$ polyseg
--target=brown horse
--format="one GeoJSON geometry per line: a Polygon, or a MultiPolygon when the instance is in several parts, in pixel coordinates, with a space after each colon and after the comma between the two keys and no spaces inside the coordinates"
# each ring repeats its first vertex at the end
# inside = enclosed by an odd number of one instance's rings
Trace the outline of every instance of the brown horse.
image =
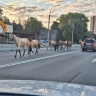
{"type": "Polygon", "coordinates": [[[71,41],[67,41],[67,50],[71,49],[69,50],[71,50],[72,45],[71,41]]]}
{"type": "Polygon", "coordinates": [[[22,38],[15,36],[17,35],[11,34],[9,38],[11,38],[11,41],[13,39],[17,47],[16,54],[15,55],[15,59],[17,55],[18,50],[20,54],[20,58],[21,56],[20,47],[22,47],[24,51],[23,54],[24,57],[25,51],[24,47],[27,45],[28,49],[28,53],[30,56],[31,48],[30,41],[26,38],[22,38]]]}
{"type": "MultiPolygon", "coordinates": [[[[30,42],[31,47],[37,48],[36,49],[35,55],[37,52],[38,54],[38,49],[40,48],[40,44],[38,40],[33,40],[30,38],[28,39],[30,42]]],[[[34,53],[33,50],[32,52],[34,53]]]]}
{"type": "Polygon", "coordinates": [[[60,48],[62,51],[63,47],[64,46],[65,46],[64,49],[67,47],[67,41],[65,41],[59,40],[59,42],[62,48],[60,48]]]}
{"type": "Polygon", "coordinates": [[[64,49],[64,51],[66,47],[68,51],[69,48],[71,50],[72,45],[71,41],[65,41],[59,40],[60,45],[62,45],[62,50],[64,45],[65,46],[64,49]]]}
{"type": "Polygon", "coordinates": [[[79,41],[81,48],[83,47],[84,43],[82,40],[79,40],[79,41]]]}
{"type": "Polygon", "coordinates": [[[47,51],[50,46],[52,50],[52,46],[54,48],[56,44],[56,42],[54,41],[50,41],[50,39],[48,43],[50,44],[47,46],[47,51]]]}

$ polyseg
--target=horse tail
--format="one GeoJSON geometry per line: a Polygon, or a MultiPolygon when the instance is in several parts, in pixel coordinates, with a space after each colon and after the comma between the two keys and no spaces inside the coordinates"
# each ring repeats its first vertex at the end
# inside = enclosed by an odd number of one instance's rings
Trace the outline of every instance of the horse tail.
{"type": "Polygon", "coordinates": [[[38,49],[40,49],[40,43],[38,43],[38,49]]]}
{"type": "Polygon", "coordinates": [[[32,50],[31,45],[29,45],[29,50],[31,53],[32,50]]]}

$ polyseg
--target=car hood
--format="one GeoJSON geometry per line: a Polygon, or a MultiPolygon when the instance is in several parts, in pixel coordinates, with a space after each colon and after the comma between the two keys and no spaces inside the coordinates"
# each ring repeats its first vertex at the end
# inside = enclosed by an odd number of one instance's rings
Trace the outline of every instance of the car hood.
{"type": "Polygon", "coordinates": [[[78,84],[64,83],[57,82],[43,81],[26,80],[0,80],[0,92],[7,92],[16,93],[31,94],[31,95],[34,94],[38,95],[51,96],[96,96],[96,87],[94,86],[82,85],[78,84]]]}

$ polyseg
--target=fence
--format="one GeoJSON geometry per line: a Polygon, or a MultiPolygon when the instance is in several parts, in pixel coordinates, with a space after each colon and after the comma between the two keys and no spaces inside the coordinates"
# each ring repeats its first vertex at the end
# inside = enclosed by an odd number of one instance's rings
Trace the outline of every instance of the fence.
{"type": "MultiPolygon", "coordinates": [[[[14,44],[0,44],[0,51],[13,51],[17,49],[16,45],[14,44]]],[[[26,45],[25,49],[28,49],[26,45]]],[[[24,48],[19,48],[22,49],[24,48]]]]}

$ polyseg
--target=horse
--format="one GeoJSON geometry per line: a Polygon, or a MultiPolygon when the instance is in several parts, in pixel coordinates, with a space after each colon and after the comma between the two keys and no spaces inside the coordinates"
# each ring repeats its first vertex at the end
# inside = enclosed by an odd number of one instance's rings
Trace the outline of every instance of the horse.
{"type": "Polygon", "coordinates": [[[63,49],[63,45],[64,45],[62,40],[59,40],[60,51],[61,50],[63,49]]]}
{"type": "Polygon", "coordinates": [[[82,40],[79,40],[79,41],[81,48],[83,47],[84,43],[82,40]]]}
{"type": "Polygon", "coordinates": [[[60,46],[61,51],[63,48],[63,46],[65,46],[64,49],[64,51],[67,46],[67,41],[65,41],[59,40],[60,46]]]}
{"type": "Polygon", "coordinates": [[[71,49],[69,50],[71,50],[72,45],[71,41],[67,41],[67,50],[71,49]]]}
{"type": "Polygon", "coordinates": [[[50,44],[47,46],[47,51],[50,45],[51,49],[52,49],[52,46],[54,48],[56,44],[56,42],[54,41],[50,41],[50,39],[48,43],[50,44]]]}
{"type": "Polygon", "coordinates": [[[63,46],[65,46],[64,49],[64,51],[66,47],[68,51],[69,48],[71,50],[72,45],[71,41],[65,41],[59,40],[59,42],[62,47],[61,49],[60,47],[61,51],[63,48],[63,46]]]}
{"type": "MultiPolygon", "coordinates": [[[[35,54],[38,53],[38,49],[40,48],[40,44],[38,40],[33,40],[30,38],[27,39],[30,41],[31,49],[32,47],[36,48],[36,50],[35,54]]],[[[34,53],[33,50],[32,53],[34,53]]]]}
{"type": "Polygon", "coordinates": [[[56,40],[56,45],[55,43],[54,48],[55,52],[57,50],[58,52],[58,47],[59,49],[60,44],[58,40],[56,40]]]}
{"type": "Polygon", "coordinates": [[[31,48],[30,41],[26,38],[21,38],[13,34],[12,34],[8,37],[11,38],[12,41],[13,39],[17,47],[16,53],[15,55],[15,59],[17,55],[18,50],[21,58],[20,46],[21,47],[22,47],[24,51],[23,54],[24,57],[25,51],[24,47],[27,45],[28,49],[28,53],[30,57],[31,48]]]}

